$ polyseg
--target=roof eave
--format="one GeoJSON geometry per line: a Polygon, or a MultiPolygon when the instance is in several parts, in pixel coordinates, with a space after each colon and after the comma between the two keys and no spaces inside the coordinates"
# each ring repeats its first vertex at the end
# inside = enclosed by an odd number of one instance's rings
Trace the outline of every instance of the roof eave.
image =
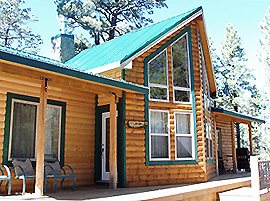
{"type": "Polygon", "coordinates": [[[202,14],[200,19],[199,17],[198,20],[197,19],[200,34],[202,46],[203,46],[203,51],[205,59],[207,70],[208,77],[210,86],[210,90],[211,94],[216,94],[217,90],[215,77],[214,75],[214,71],[211,58],[208,39],[206,32],[206,29],[204,17],[202,14]]]}
{"type": "Polygon", "coordinates": [[[216,108],[212,107],[212,112],[218,114],[218,113],[221,114],[227,115],[233,117],[234,117],[245,120],[249,122],[265,123],[266,123],[265,120],[264,120],[257,118],[246,115],[245,115],[235,112],[223,109],[224,108],[216,108]]]}
{"type": "Polygon", "coordinates": [[[107,85],[125,90],[129,90],[145,94],[149,94],[149,90],[148,88],[144,86],[113,79],[112,78],[108,78],[103,76],[90,74],[79,70],[73,69],[71,69],[66,66],[67,67],[62,67],[51,64],[33,59],[24,57],[18,54],[17,55],[7,52],[0,51],[0,60],[4,60],[10,62],[16,63],[27,66],[44,70],[52,72],[77,78],[98,83],[107,85]]]}

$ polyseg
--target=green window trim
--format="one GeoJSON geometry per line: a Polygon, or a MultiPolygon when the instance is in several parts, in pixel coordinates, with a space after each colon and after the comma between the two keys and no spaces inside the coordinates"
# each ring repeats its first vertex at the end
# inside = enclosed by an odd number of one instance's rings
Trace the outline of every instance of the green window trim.
{"type": "MultiPolygon", "coordinates": [[[[196,111],[194,83],[194,73],[193,64],[192,47],[191,34],[191,30],[190,25],[183,30],[160,47],[154,52],[146,58],[145,57],[144,64],[144,86],[148,87],[148,62],[166,48],[179,38],[186,33],[188,33],[188,45],[190,68],[190,75],[192,103],[192,109],[194,121],[194,132],[195,154],[195,160],[183,160],[171,161],[173,160],[167,161],[150,161],[149,144],[149,126],[148,124],[145,128],[145,155],[146,163],[145,161],[146,166],[161,165],[181,165],[194,164],[198,164],[197,143],[197,138],[196,117],[196,111]]],[[[149,98],[148,94],[145,94],[145,121],[149,123],[149,98]]]]}
{"type": "MultiPolygon", "coordinates": [[[[18,94],[16,94],[8,92],[7,95],[6,106],[5,123],[4,136],[3,149],[2,164],[7,165],[10,167],[12,166],[12,162],[8,160],[9,147],[10,129],[11,113],[12,99],[15,99],[39,103],[40,98],[36,97],[29,96],[18,94]]],[[[64,102],[53,100],[48,99],[46,103],[52,105],[61,106],[62,108],[61,121],[61,125],[60,152],[60,165],[62,166],[64,165],[64,161],[65,141],[65,131],[66,111],[66,103],[64,102]]],[[[36,161],[32,161],[32,164],[35,166],[36,161]]]]}
{"type": "Polygon", "coordinates": [[[214,163],[214,159],[208,159],[206,160],[207,164],[214,163]]]}

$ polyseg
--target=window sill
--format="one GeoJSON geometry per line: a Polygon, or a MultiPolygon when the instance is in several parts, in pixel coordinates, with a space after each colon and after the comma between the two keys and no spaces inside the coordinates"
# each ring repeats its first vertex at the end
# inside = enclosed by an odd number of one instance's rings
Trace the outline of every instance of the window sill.
{"type": "Polygon", "coordinates": [[[199,163],[195,160],[184,160],[172,161],[168,161],[162,160],[164,161],[150,161],[146,162],[146,166],[150,166],[163,165],[186,165],[193,164],[197,164],[199,163]]]}
{"type": "Polygon", "coordinates": [[[207,161],[207,165],[209,163],[214,163],[214,159],[207,159],[206,163],[207,161]]]}

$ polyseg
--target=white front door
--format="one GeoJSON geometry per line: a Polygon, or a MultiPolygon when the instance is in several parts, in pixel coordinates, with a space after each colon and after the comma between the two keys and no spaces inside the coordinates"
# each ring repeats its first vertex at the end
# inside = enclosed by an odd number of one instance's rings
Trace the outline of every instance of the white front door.
{"type": "Polygon", "coordinates": [[[101,153],[102,168],[101,172],[102,178],[102,180],[108,180],[110,179],[109,166],[109,153],[110,135],[110,112],[104,112],[106,113],[102,113],[102,142],[101,147],[102,155],[101,153]]]}

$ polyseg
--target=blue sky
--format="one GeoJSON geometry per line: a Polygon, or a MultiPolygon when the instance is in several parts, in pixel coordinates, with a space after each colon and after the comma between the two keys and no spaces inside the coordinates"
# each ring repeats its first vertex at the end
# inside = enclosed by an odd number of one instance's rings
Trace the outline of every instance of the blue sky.
{"type": "MultiPolygon", "coordinates": [[[[259,24],[262,20],[265,14],[267,9],[270,5],[270,0],[167,0],[168,9],[164,8],[155,10],[154,14],[151,16],[155,22],[157,22],[165,19],[185,12],[199,6],[203,6],[204,15],[206,24],[207,34],[213,38],[215,47],[220,51],[221,41],[224,40],[224,30],[226,25],[230,23],[237,29],[240,34],[243,41],[243,46],[247,54],[246,57],[248,60],[248,66],[258,69],[261,69],[261,65],[257,61],[257,50],[259,49],[258,40],[260,33],[259,24]]],[[[53,0],[26,0],[26,6],[32,7],[32,14],[36,15],[39,19],[39,22],[31,25],[33,31],[41,35],[44,43],[41,47],[41,52],[38,54],[49,57],[50,55],[50,38],[59,33],[59,29],[60,29],[58,21],[56,17],[56,7],[53,2],[53,0]]],[[[84,30],[77,30],[77,32],[81,32],[85,35],[89,35],[84,30]]],[[[257,77],[261,75],[257,72],[262,72],[260,71],[254,72],[257,77]]]]}

